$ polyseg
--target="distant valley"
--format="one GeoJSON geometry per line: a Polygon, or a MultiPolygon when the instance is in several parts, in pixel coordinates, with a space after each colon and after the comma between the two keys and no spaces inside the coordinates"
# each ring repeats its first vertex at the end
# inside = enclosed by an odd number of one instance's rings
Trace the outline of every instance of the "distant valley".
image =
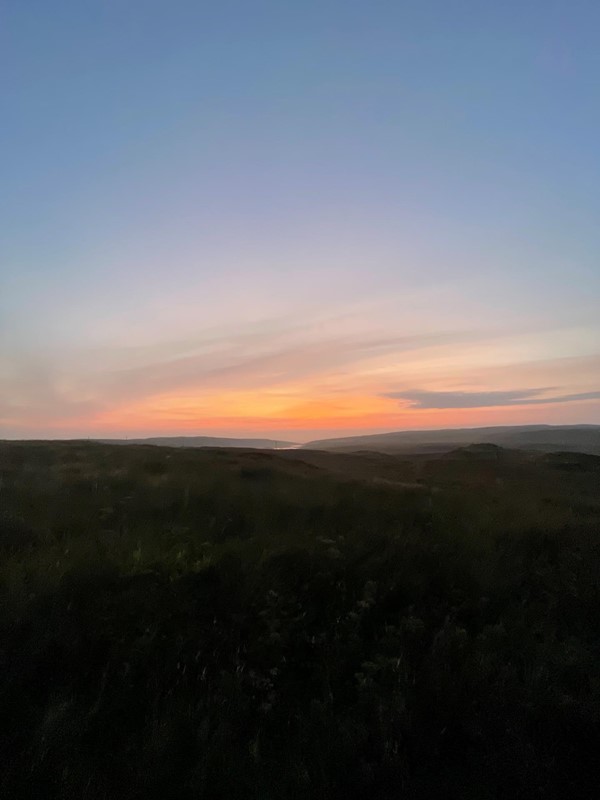
{"type": "Polygon", "coordinates": [[[220,437],[196,436],[184,436],[180,437],[158,437],[127,439],[103,439],[98,441],[103,444],[155,445],[173,447],[219,447],[242,448],[271,449],[280,449],[297,446],[291,442],[268,439],[258,439],[251,438],[243,439],[220,437]]]}
{"type": "Polygon", "coordinates": [[[106,439],[98,440],[101,444],[146,445],[177,447],[217,447],[274,450],[296,449],[309,450],[344,451],[348,452],[366,450],[383,453],[400,454],[444,454],[458,448],[476,444],[492,444],[507,448],[543,452],[568,451],[600,455],[600,425],[553,426],[549,425],[532,425],[528,426],[507,426],[434,430],[410,430],[349,437],[314,440],[304,444],[267,438],[236,438],[201,436],[156,437],[123,439],[106,439]]]}

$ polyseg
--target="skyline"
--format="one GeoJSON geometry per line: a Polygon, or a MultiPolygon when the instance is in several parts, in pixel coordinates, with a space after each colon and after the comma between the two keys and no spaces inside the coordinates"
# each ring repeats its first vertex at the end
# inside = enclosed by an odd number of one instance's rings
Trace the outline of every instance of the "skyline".
{"type": "Polygon", "coordinates": [[[163,435],[265,436],[296,441],[392,430],[523,424],[600,423],[600,207],[597,138],[600,121],[600,54],[595,41],[600,22],[600,6],[592,2],[460,3],[308,2],[291,9],[275,2],[205,4],[135,0],[126,6],[115,2],[8,3],[1,11],[0,78],[3,125],[0,131],[0,438],[98,438],[163,435]]]}

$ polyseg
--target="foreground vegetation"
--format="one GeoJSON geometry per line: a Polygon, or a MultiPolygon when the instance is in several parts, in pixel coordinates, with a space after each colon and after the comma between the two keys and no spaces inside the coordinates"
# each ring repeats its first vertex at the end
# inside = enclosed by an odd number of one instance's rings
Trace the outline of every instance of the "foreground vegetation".
{"type": "Polygon", "coordinates": [[[294,452],[175,449],[78,443],[2,443],[0,451],[0,795],[9,798],[78,798],[128,800],[135,798],[247,798],[251,800],[362,798],[595,798],[597,748],[600,741],[600,459],[590,456],[534,456],[473,450],[438,459],[294,452]]]}

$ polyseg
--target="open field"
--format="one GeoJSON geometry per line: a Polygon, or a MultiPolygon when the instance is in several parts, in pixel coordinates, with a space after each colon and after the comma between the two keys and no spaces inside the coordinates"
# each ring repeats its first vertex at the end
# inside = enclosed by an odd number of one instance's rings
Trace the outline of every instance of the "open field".
{"type": "Polygon", "coordinates": [[[600,458],[593,455],[531,453],[488,447],[465,448],[440,456],[295,450],[196,449],[88,443],[0,443],[0,779],[0,796],[10,798],[88,798],[92,800],[247,798],[254,800],[354,798],[593,798],[597,787],[596,760],[600,734],[600,458]]]}

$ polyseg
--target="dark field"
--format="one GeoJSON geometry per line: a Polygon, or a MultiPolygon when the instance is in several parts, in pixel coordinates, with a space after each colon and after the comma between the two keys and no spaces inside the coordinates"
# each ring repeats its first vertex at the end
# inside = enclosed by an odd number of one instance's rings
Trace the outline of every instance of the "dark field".
{"type": "Polygon", "coordinates": [[[183,449],[77,443],[0,443],[0,797],[11,798],[277,800],[380,799],[597,798],[600,725],[600,457],[580,454],[531,454],[475,447],[435,458],[362,453],[183,449]]]}

